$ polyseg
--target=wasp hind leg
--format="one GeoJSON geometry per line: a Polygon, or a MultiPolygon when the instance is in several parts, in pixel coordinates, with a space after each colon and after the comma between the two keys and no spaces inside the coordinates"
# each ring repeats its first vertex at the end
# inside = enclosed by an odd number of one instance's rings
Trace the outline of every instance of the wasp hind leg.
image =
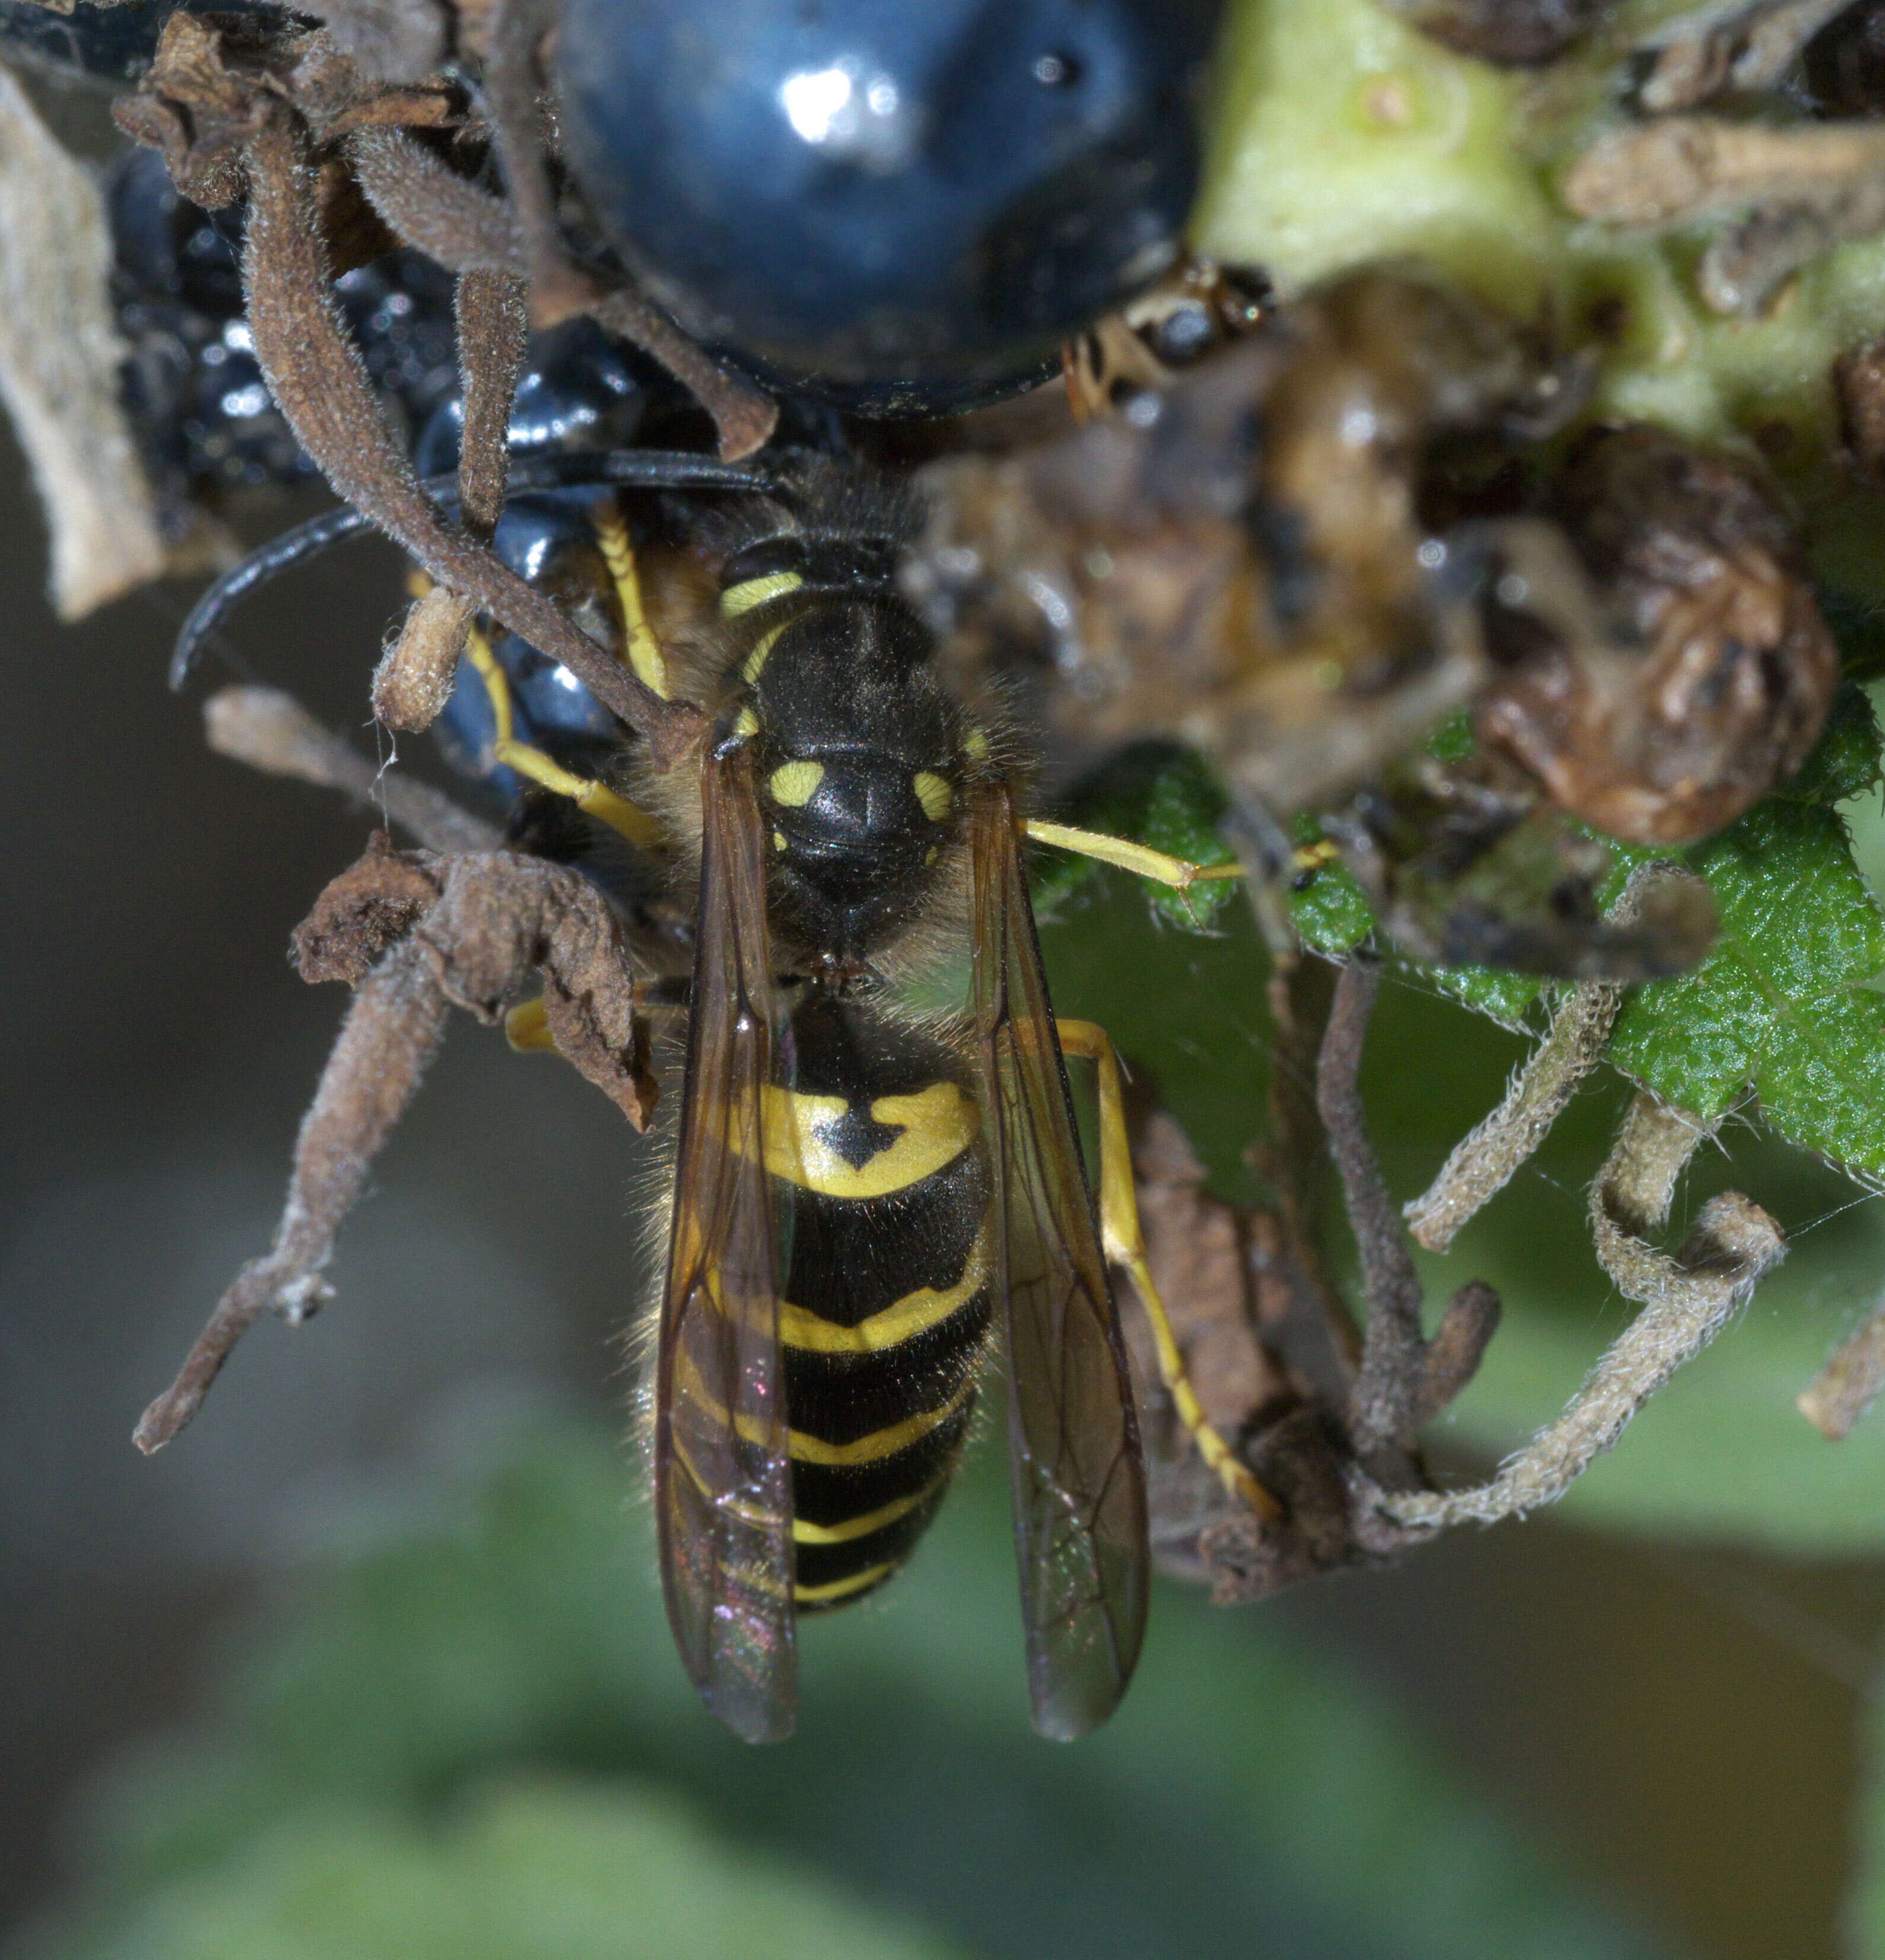
{"type": "Polygon", "coordinates": [[[1056,1027],[1063,1054],[1091,1061],[1096,1064],[1100,1147],[1100,1202],[1101,1236],[1107,1258],[1129,1273],[1153,1332],[1161,1379],[1201,1456],[1230,1492],[1267,1521],[1282,1515],[1280,1503],[1241,1462],[1204,1412],[1190,1382],[1181,1351],[1147,1261],[1139,1218],[1118,1061],[1109,1036],[1094,1023],[1057,1020],[1056,1027]]]}
{"type": "Polygon", "coordinates": [[[493,760],[541,786],[570,799],[587,813],[644,850],[658,848],[666,835],[655,819],[601,783],[566,771],[543,749],[516,740],[509,681],[482,632],[475,626],[468,635],[466,654],[483,684],[492,710],[495,732],[492,752],[493,760]]]}

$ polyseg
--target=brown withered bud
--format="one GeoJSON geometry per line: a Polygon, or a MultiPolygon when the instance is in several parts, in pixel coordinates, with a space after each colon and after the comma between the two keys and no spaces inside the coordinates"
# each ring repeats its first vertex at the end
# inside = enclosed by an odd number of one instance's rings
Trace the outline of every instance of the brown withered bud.
{"type": "Polygon", "coordinates": [[[1500,65],[1521,67],[1540,65],[1565,52],[1594,26],[1605,9],[1602,0],[1387,0],[1390,8],[1428,36],[1457,52],[1500,65]]]}
{"type": "Polygon", "coordinates": [[[1833,381],[1840,413],[1842,436],[1847,454],[1859,473],[1873,483],[1885,481],[1885,342],[1875,342],[1839,359],[1833,365],[1833,381]]]}
{"type": "Polygon", "coordinates": [[[1817,606],[1799,547],[1785,517],[1743,466],[1647,425],[1600,428],[1578,447],[1545,505],[1576,552],[1554,551],[1547,526],[1521,536],[1487,606],[1489,645],[1505,667],[1476,704],[1479,740],[1531,771],[1558,805],[1604,832],[1641,845],[1676,845],[1718,831],[1800,767],[1822,728],[1838,679],[1838,651],[1817,606]]]}
{"type": "Polygon", "coordinates": [[[1270,316],[1253,332],[1113,417],[1007,458],[954,457],[921,473],[931,518],[903,571],[905,589],[949,641],[960,682],[1052,676],[1040,709],[1064,745],[1087,751],[1152,733],[1169,733],[1212,754],[1236,787],[1273,810],[1291,810],[1356,782],[1473,695],[1485,673],[1468,609],[1424,558],[1416,482],[1430,445],[1449,432],[1534,430],[1570,390],[1505,322],[1419,272],[1388,267],[1345,277],[1270,316]]]}

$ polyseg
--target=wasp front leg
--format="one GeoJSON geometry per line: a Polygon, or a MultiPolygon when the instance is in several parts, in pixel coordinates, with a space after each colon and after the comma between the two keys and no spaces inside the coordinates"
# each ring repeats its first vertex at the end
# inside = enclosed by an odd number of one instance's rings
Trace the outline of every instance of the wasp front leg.
{"type": "Polygon", "coordinates": [[[1089,1022],[1056,1020],[1056,1031],[1064,1054],[1091,1061],[1097,1068],[1100,1153],[1100,1204],[1102,1242],[1108,1259],[1130,1274],[1153,1332],[1161,1379],[1201,1456],[1231,1494],[1266,1521],[1282,1516],[1281,1504],[1244,1465],[1205,1414],[1191,1383],[1177,1338],[1147,1261],[1140,1222],[1118,1061],[1111,1041],[1102,1028],[1089,1022]]]}

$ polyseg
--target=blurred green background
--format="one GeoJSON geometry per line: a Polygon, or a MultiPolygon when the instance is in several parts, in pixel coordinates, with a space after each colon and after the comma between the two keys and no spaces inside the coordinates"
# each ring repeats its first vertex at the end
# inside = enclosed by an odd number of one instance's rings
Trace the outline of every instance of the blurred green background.
{"type": "MultiPolygon", "coordinates": [[[[1885,1211],[1842,1180],[1734,1126],[1684,1201],[1737,1181],[1782,1217],[1796,1251],[1744,1318],[1553,1517],[1452,1538],[1395,1570],[1348,1575],[1236,1612],[1162,1585],[1141,1678],[1112,1726],[1069,1749],[1027,1730],[998,1449],[984,1446],[915,1566],[880,1601],[810,1629],[801,1736],[761,1753],[731,1742],[693,1702],[661,1624],[617,1337],[632,1313],[647,1176],[612,1109],[569,1073],[460,1025],[344,1242],[333,1305],[307,1329],[259,1328],[186,1437],[147,1463],[128,1433],[236,1265],[267,1242],[295,1125],[342,1004],[296,982],[282,958],[289,928],[364,835],[358,816],[211,758],[161,672],[183,595],[148,594],[62,634],[40,608],[39,521],[16,486],[4,509],[15,645],[5,665],[8,1031],[0,1270],[0,1873],[11,1960],[613,1959],[613,1955],[1414,1956],[1820,1956],[1881,1950],[1851,1908],[1872,1647],[1885,1604],[1885,1424],[1836,1449],[1806,1428],[1791,1398],[1885,1274],[1885,1211]]],[[[1448,1474],[1467,1475],[1554,1411],[1625,1312],[1588,1258],[1581,1198],[1620,1093],[1600,1085],[1435,1278],[1487,1271],[1513,1306],[1484,1377],[1436,1440],[1448,1474]]],[[[1066,900],[1047,937],[1063,1011],[1101,1012],[1203,1131],[1209,1077],[1243,1095],[1261,1075],[1248,1033],[1217,1024],[1250,978],[1247,947],[1177,936],[1103,880],[1066,900]]],[[[1412,1193],[1498,1092],[1522,1044],[1416,988],[1394,985],[1370,1055],[1377,1126],[1398,1194],[1412,1193]]],[[[392,555],[372,546],[305,576],[237,636],[257,670],[358,727],[361,666],[398,588],[392,555]]]]}

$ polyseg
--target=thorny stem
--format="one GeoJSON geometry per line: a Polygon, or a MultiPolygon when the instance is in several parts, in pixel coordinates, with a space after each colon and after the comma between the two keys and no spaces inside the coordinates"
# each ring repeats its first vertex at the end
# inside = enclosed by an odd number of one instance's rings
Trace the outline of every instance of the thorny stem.
{"type": "Polygon", "coordinates": [[[447,1004],[416,947],[409,943],[396,947],[361,985],[298,1138],[288,1195],[270,1254],[245,1265],[222,1297],[170,1388],[149,1405],[133,1434],[137,1448],[149,1455],[173,1439],[193,1418],[236,1343],[264,1312],[273,1308],[295,1325],[316,1312],[327,1293],[320,1276],[332,1256],[336,1230],[360,1195],[369,1164],[415,1090],[442,1034],[447,1004]]]}
{"type": "Polygon", "coordinates": [[[302,126],[283,109],[266,115],[248,148],[250,210],[244,259],[244,293],[256,351],[274,395],[298,438],[340,494],[408,551],[439,584],[461,594],[569,670],[618,717],[648,739],[657,767],[671,767],[696,737],[702,718],[690,705],[664,701],[577,629],[549,600],[461,530],[447,526],[419,487],[409,463],[375,402],[363,364],[341,321],[330,290],[324,246],[314,216],[314,183],[302,126]]]}

